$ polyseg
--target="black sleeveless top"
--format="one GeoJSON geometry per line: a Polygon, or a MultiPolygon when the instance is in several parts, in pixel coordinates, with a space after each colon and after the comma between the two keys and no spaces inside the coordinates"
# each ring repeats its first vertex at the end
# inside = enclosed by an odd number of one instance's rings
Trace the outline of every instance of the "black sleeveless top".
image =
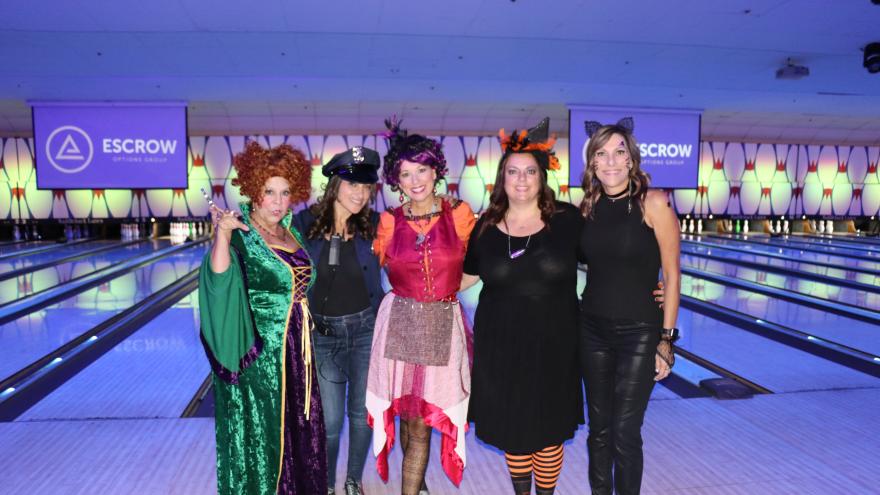
{"type": "Polygon", "coordinates": [[[331,267],[329,261],[330,242],[325,242],[317,264],[317,274],[315,283],[312,289],[312,300],[315,304],[310,306],[310,311],[321,316],[341,316],[358,313],[371,306],[369,294],[366,286],[364,272],[357,258],[354,239],[339,243],[341,244],[339,265],[331,267]]]}
{"type": "Polygon", "coordinates": [[[661,264],[659,247],[653,230],[644,223],[638,200],[632,199],[632,212],[627,212],[627,197],[613,201],[603,195],[594,206],[592,218],[586,218],[579,245],[579,260],[588,266],[587,283],[583,293],[582,312],[613,319],[626,319],[661,325],[663,314],[651,295],[658,282],[661,264]]]}

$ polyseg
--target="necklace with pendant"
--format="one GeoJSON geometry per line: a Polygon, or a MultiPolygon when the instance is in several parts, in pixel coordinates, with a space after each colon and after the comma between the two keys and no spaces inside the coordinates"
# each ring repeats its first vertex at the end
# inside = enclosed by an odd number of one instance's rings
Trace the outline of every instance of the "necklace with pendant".
{"type": "Polygon", "coordinates": [[[605,197],[612,202],[615,202],[621,199],[622,199],[628,195],[629,191],[625,189],[625,190],[622,191],[613,195],[605,193],[605,197]]]}
{"type": "Polygon", "coordinates": [[[618,200],[626,198],[627,200],[627,214],[631,213],[632,206],[631,195],[631,191],[629,186],[628,188],[614,195],[604,194],[605,198],[612,203],[616,203],[618,200]]]}
{"type": "Polygon", "coordinates": [[[527,238],[526,245],[522,248],[515,251],[511,251],[511,241],[510,230],[506,221],[504,217],[503,221],[505,228],[507,232],[508,250],[509,259],[515,259],[523,255],[526,251],[528,247],[532,233],[527,238]]]}
{"type": "Polygon", "coordinates": [[[407,206],[408,214],[414,225],[417,233],[417,237],[415,243],[415,248],[418,249],[422,247],[427,237],[427,227],[430,223],[432,217],[436,211],[436,202],[432,200],[432,206],[429,214],[417,217],[412,213],[411,202],[407,206]],[[420,222],[423,217],[427,217],[427,221],[424,226],[425,230],[420,222]]]}
{"type": "MultiPolygon", "coordinates": [[[[281,236],[271,232],[265,227],[256,218],[252,216],[253,223],[262,233],[271,238],[281,241],[282,245],[284,243],[284,239],[281,236]]],[[[283,229],[282,232],[283,234],[283,229]]]]}

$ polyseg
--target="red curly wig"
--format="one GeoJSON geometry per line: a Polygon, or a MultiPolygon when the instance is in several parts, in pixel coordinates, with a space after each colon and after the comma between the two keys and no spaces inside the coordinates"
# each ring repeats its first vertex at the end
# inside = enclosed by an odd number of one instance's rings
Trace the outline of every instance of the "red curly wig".
{"type": "Polygon", "coordinates": [[[238,174],[237,178],[231,181],[232,185],[240,187],[241,193],[249,199],[251,203],[259,203],[262,199],[264,184],[272,177],[281,177],[288,181],[290,188],[290,199],[293,204],[308,200],[311,192],[311,176],[312,168],[309,162],[301,151],[287,144],[283,144],[269,149],[264,148],[255,141],[250,141],[242,152],[235,155],[233,159],[233,166],[238,174]]]}

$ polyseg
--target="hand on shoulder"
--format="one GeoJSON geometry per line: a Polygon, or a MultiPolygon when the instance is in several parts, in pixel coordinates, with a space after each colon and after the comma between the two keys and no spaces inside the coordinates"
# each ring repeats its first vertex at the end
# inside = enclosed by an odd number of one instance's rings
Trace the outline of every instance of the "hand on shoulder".
{"type": "Polygon", "coordinates": [[[461,204],[466,202],[460,199],[455,197],[448,194],[440,194],[435,197],[446,203],[453,209],[457,208],[461,204]]]}
{"type": "Polygon", "coordinates": [[[574,212],[579,214],[579,209],[574,205],[570,203],[564,201],[556,200],[555,205],[557,213],[560,212],[570,213],[574,212]]]}
{"type": "Polygon", "coordinates": [[[652,189],[647,192],[645,200],[645,217],[648,224],[652,227],[657,219],[669,217],[674,217],[674,213],[666,193],[661,190],[652,189]]]}
{"type": "Polygon", "coordinates": [[[671,208],[668,196],[664,191],[655,189],[650,189],[647,193],[645,201],[645,204],[649,211],[653,209],[660,209],[671,208]]]}

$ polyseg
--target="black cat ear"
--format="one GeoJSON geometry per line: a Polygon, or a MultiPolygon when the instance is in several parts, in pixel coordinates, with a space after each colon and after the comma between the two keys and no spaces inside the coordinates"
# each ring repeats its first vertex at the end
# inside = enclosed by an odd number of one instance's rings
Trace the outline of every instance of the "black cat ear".
{"type": "Polygon", "coordinates": [[[585,121],[584,125],[586,133],[588,137],[592,137],[598,130],[603,125],[597,121],[585,121]]]}
{"type": "Polygon", "coordinates": [[[632,117],[627,117],[620,119],[617,123],[617,125],[626,129],[631,133],[634,131],[634,121],[632,117]]]}

